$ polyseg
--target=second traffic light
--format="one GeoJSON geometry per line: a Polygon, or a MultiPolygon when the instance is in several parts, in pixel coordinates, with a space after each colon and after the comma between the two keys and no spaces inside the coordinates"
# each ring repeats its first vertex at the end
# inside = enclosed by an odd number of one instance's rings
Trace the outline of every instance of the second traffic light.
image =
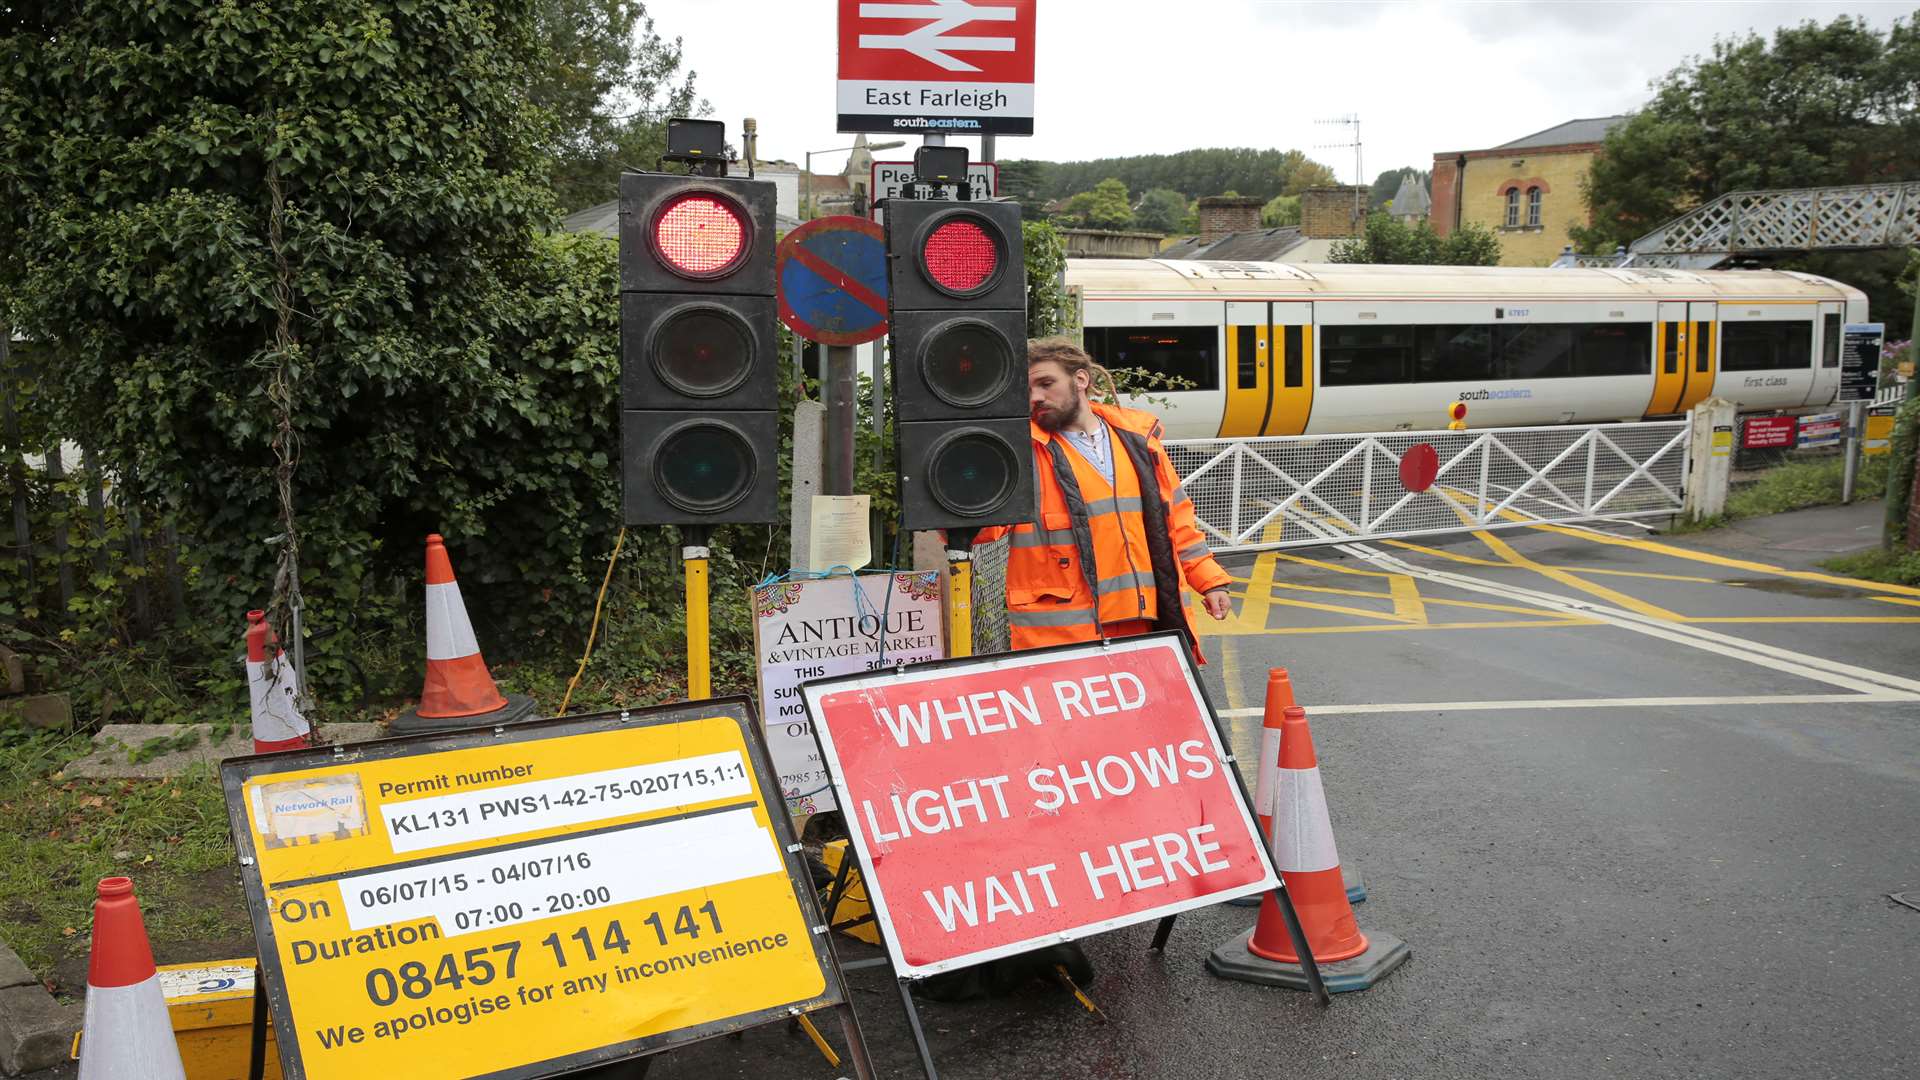
{"type": "Polygon", "coordinates": [[[1020,522],[1032,517],[1033,485],[1026,380],[1026,281],[1018,204],[895,200],[885,203],[893,366],[893,391],[903,527],[909,530],[964,529],[1020,522]]]}
{"type": "Polygon", "coordinates": [[[762,181],[655,173],[625,173],[621,179],[621,408],[623,512],[625,523],[694,525],[773,522],[777,515],[777,333],[774,293],[774,184],[762,181]]]}

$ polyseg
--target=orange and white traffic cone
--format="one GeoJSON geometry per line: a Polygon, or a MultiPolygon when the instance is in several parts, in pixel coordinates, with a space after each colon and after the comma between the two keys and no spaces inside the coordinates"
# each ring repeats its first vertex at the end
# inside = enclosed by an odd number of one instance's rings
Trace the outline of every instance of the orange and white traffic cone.
{"type": "MultiPolygon", "coordinates": [[[[1279,781],[1279,761],[1281,733],[1285,709],[1296,705],[1288,671],[1283,666],[1270,669],[1263,719],[1263,740],[1259,758],[1259,770],[1256,780],[1254,806],[1262,836],[1272,843],[1273,802],[1279,781]]],[[[1340,872],[1349,903],[1361,903],[1367,898],[1366,887],[1358,872],[1343,864],[1340,872]]],[[[1263,903],[1262,897],[1244,897],[1228,902],[1236,906],[1257,906],[1263,903]]],[[[1273,903],[1270,896],[1264,902],[1273,903]]]]}
{"type": "MultiPolygon", "coordinates": [[[[1410,948],[1396,937],[1377,932],[1370,937],[1360,932],[1347,897],[1305,710],[1294,704],[1281,707],[1280,735],[1271,805],[1273,855],[1326,989],[1331,992],[1367,989],[1411,956],[1410,948]]],[[[1208,959],[1207,968],[1218,976],[1299,989],[1310,989],[1276,900],[1271,894],[1264,899],[1254,928],[1217,948],[1208,959]]],[[[1270,697],[1276,689],[1270,680],[1270,697]]]]}
{"type": "Polygon", "coordinates": [[[441,535],[432,533],[426,541],[427,674],[419,705],[393,722],[394,731],[439,730],[506,723],[526,718],[533,710],[533,701],[524,695],[502,696],[498,690],[483,659],[441,535]]]}
{"type": "Polygon", "coordinates": [[[126,877],[109,877],[98,882],[83,1030],[80,1046],[79,1080],[185,1080],[185,1071],[132,882],[126,877]]]}
{"type": "Polygon", "coordinates": [[[296,703],[297,679],[262,610],[248,611],[246,668],[250,698],[254,754],[308,747],[310,743],[310,724],[300,715],[296,703]]]}

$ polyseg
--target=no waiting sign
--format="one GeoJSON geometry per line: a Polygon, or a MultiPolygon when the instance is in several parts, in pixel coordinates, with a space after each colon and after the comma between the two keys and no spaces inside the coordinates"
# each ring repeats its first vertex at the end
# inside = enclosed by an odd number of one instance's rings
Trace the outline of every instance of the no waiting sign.
{"type": "Polygon", "coordinates": [[[802,687],[853,841],[867,871],[866,887],[900,975],[921,977],[1275,888],[1279,882],[1178,634],[1169,634],[930,664],[810,682],[802,687]]]}
{"type": "Polygon", "coordinates": [[[1030,135],[1034,132],[1035,0],[839,0],[837,110],[839,131],[1030,135]]]}
{"type": "Polygon", "coordinates": [[[583,717],[225,761],[222,774],[285,1074],[290,1077],[546,1077],[842,1003],[843,989],[824,936],[810,932],[821,921],[784,812],[768,811],[778,790],[753,732],[750,705],[738,699],[583,717]]]}

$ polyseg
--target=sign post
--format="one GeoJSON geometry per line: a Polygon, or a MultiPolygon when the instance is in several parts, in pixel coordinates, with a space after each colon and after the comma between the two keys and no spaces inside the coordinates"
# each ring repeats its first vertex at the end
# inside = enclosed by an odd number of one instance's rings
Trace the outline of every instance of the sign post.
{"type": "Polygon", "coordinates": [[[294,1077],[549,1077],[827,1008],[839,1011],[858,1075],[870,1077],[863,1043],[772,773],[749,701],[723,700],[226,760],[222,776],[284,1070],[294,1077]]]}
{"type": "MultiPolygon", "coordinates": [[[[1293,910],[1252,812],[1250,799],[1195,676],[1182,635],[1170,633],[936,663],[807,682],[802,689],[896,977],[909,981],[1148,921],[1162,921],[1154,946],[1163,946],[1174,915],[1195,908],[1272,890],[1293,927],[1293,910]]],[[[1310,981],[1318,987],[1318,967],[1296,937],[1310,981]]]]}
{"type": "Polygon", "coordinates": [[[863,217],[843,215],[811,220],[784,236],[775,253],[779,317],[795,334],[826,345],[822,375],[826,402],[823,489],[827,495],[853,495],[856,410],[855,396],[856,374],[852,346],[876,340],[887,332],[887,288],[884,235],[879,226],[863,217]]]}
{"type": "Polygon", "coordinates": [[[1841,355],[1841,385],[1838,400],[1846,402],[1848,407],[1842,503],[1851,503],[1860,458],[1866,403],[1872,400],[1877,386],[1879,364],[1884,332],[1884,323],[1848,324],[1844,327],[1841,355]]]}

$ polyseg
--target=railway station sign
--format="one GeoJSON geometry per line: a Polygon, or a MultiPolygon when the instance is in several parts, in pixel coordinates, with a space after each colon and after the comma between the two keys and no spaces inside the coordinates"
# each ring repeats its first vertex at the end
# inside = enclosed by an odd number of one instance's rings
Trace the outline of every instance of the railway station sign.
{"type": "Polygon", "coordinates": [[[916,978],[1272,889],[1279,883],[1241,784],[1198,684],[1183,637],[1171,633],[950,661],[808,682],[802,687],[880,926],[899,975],[916,978]]]}
{"type": "Polygon", "coordinates": [[[969,135],[1034,133],[1035,0],[838,0],[838,131],[969,135]]]}
{"type": "Polygon", "coordinates": [[[945,656],[939,572],[933,571],[836,576],[806,581],[782,581],[754,588],[752,596],[760,701],[767,742],[789,813],[798,818],[838,808],[800,690],[802,681],[938,659],[945,656]]]}
{"type": "Polygon", "coordinates": [[[799,861],[748,700],[730,699],[227,760],[222,776],[285,1075],[308,1077],[548,1077],[843,1003],[843,987],[823,934],[806,869],[799,861]]]}
{"type": "Polygon", "coordinates": [[[1841,384],[1837,400],[1841,402],[1871,401],[1876,391],[1881,352],[1885,329],[1883,323],[1845,324],[1842,337],[1841,360],[1841,384]]]}

